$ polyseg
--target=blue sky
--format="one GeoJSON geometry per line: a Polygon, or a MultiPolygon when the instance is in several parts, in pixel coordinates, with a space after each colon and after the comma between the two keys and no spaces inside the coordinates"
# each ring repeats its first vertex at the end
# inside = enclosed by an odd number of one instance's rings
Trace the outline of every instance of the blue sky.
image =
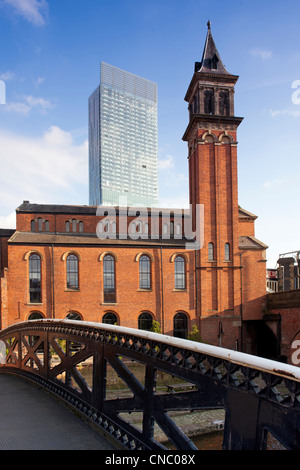
{"type": "Polygon", "coordinates": [[[15,209],[24,200],[41,203],[88,204],[88,97],[99,83],[100,65],[103,61],[155,82],[158,86],[159,156],[160,164],[160,205],[166,207],[186,207],[188,203],[188,180],[187,147],[182,138],[188,122],[187,105],[183,99],[194,70],[194,62],[201,60],[209,18],[212,23],[212,32],[223,61],[229,72],[240,76],[235,93],[235,114],[245,118],[238,131],[239,204],[257,215],[256,237],[268,245],[268,267],[274,267],[279,253],[300,250],[300,224],[298,216],[298,181],[300,173],[300,143],[299,139],[300,105],[296,86],[300,89],[300,53],[299,28],[300,4],[296,1],[262,1],[145,0],[0,0],[0,78],[6,84],[6,104],[0,104],[0,227],[14,227],[15,209]]]}

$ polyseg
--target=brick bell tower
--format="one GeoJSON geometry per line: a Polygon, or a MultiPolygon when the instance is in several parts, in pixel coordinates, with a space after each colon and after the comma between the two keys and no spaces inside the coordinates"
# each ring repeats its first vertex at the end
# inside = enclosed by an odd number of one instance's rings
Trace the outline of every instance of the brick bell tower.
{"type": "Polygon", "coordinates": [[[189,111],[189,122],[183,138],[188,144],[190,201],[195,216],[195,208],[197,204],[204,204],[204,244],[197,254],[197,314],[200,331],[203,340],[226,347],[234,348],[239,340],[241,321],[241,282],[238,225],[237,145],[237,129],[243,118],[234,117],[234,88],[239,76],[230,74],[224,66],[211,33],[211,23],[207,22],[208,30],[202,60],[195,63],[195,71],[185,97],[189,111]],[[226,345],[223,337],[224,328],[229,332],[226,336],[226,345]]]}

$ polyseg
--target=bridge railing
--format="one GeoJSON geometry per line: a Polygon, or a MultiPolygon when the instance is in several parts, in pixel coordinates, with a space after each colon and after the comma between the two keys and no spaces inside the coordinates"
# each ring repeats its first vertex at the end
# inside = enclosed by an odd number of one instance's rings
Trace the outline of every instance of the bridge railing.
{"type": "Polygon", "coordinates": [[[223,449],[265,449],[269,432],[287,449],[300,449],[300,368],[230,350],[150,332],[105,324],[65,320],[35,320],[16,324],[0,332],[0,372],[17,373],[41,385],[83,414],[127,449],[155,450],[164,449],[164,445],[153,437],[156,424],[176,449],[196,450],[196,446],[175,422],[171,416],[174,412],[199,410],[222,409],[225,413],[223,449]],[[128,417],[136,413],[141,416],[140,425],[133,425],[128,417]]]}

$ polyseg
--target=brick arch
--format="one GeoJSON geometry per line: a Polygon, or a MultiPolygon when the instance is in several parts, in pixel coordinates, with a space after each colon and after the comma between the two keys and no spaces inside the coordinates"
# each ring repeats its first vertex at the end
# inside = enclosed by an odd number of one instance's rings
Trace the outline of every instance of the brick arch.
{"type": "Polygon", "coordinates": [[[101,254],[100,253],[99,260],[101,262],[102,262],[105,256],[108,255],[112,256],[116,262],[118,261],[117,256],[112,252],[109,251],[105,252],[101,254]]]}
{"type": "Polygon", "coordinates": [[[137,254],[135,258],[135,262],[138,262],[142,255],[143,256],[148,256],[152,262],[154,261],[153,256],[151,253],[147,252],[141,252],[137,254]]]}
{"type": "Polygon", "coordinates": [[[202,139],[205,141],[207,137],[211,136],[210,137],[214,140],[212,141],[216,143],[217,141],[218,143],[218,139],[216,135],[209,131],[207,131],[202,135],[202,139]]]}
{"type": "Polygon", "coordinates": [[[36,255],[40,256],[41,260],[44,260],[43,254],[36,250],[32,250],[24,254],[24,260],[26,260],[27,261],[32,254],[38,254],[36,255]]]}
{"type": "Polygon", "coordinates": [[[31,311],[27,314],[26,319],[28,321],[30,321],[30,318],[29,317],[35,314],[40,315],[42,320],[43,319],[45,318],[45,315],[41,312],[37,310],[33,310],[31,311]]]}
{"type": "Polygon", "coordinates": [[[81,261],[81,257],[80,254],[75,251],[71,250],[72,251],[68,251],[63,254],[61,259],[63,260],[61,261],[65,261],[69,255],[73,255],[77,256],[78,260],[81,261]]]}
{"type": "Polygon", "coordinates": [[[222,133],[219,137],[219,141],[222,143],[229,144],[233,143],[233,139],[231,135],[226,133],[222,133]]]}
{"type": "Polygon", "coordinates": [[[72,314],[77,315],[80,317],[81,321],[83,320],[83,317],[81,313],[76,310],[69,310],[65,316],[64,318],[67,319],[68,315],[72,314]]]}
{"type": "Polygon", "coordinates": [[[105,309],[101,315],[101,317],[100,321],[102,322],[103,318],[106,314],[110,314],[110,313],[116,316],[117,320],[117,325],[120,325],[120,315],[114,310],[110,308],[106,309],[105,309]]]}
{"type": "Polygon", "coordinates": [[[176,257],[179,256],[183,257],[188,264],[189,260],[186,254],[181,252],[177,252],[175,253],[171,256],[170,261],[172,263],[174,262],[176,257]]]}

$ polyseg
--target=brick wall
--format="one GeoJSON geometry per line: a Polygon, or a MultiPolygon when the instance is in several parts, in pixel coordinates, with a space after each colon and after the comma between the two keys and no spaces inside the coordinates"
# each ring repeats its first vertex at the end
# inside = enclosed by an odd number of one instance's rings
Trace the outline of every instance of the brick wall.
{"type": "Polygon", "coordinates": [[[40,312],[44,317],[64,319],[70,311],[79,313],[83,320],[98,322],[102,320],[103,314],[109,311],[114,312],[120,320],[119,324],[130,327],[138,327],[138,316],[145,311],[150,312],[155,319],[164,327],[165,333],[170,334],[173,329],[173,318],[177,311],[184,311],[191,321],[195,320],[194,253],[189,251],[182,254],[187,258],[186,269],[187,289],[178,291],[174,287],[174,263],[171,255],[182,253],[180,250],[162,249],[162,268],[161,264],[161,248],[104,247],[60,246],[54,246],[52,260],[52,246],[27,246],[10,245],[8,279],[9,286],[8,297],[8,307],[9,315],[3,323],[3,327],[7,326],[16,322],[26,320],[31,312],[40,312]],[[42,260],[42,304],[29,304],[28,253],[35,252],[40,253],[42,260]],[[115,268],[116,274],[116,303],[105,305],[103,295],[103,262],[100,255],[108,252],[112,253],[116,258],[115,268]],[[66,266],[65,255],[69,252],[75,252],[79,257],[79,290],[66,289],[66,266]],[[148,253],[152,259],[151,266],[152,288],[148,291],[139,289],[139,262],[135,260],[140,253],[148,253]]]}
{"type": "MultiPolygon", "coordinates": [[[[267,312],[265,316],[266,320],[273,315],[280,315],[280,331],[281,337],[280,336],[281,354],[287,358],[288,363],[292,363],[291,357],[295,349],[293,349],[293,342],[300,339],[300,290],[292,290],[290,291],[284,291],[267,295],[267,312]]],[[[298,363],[293,365],[299,365],[298,363]]]]}

